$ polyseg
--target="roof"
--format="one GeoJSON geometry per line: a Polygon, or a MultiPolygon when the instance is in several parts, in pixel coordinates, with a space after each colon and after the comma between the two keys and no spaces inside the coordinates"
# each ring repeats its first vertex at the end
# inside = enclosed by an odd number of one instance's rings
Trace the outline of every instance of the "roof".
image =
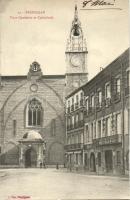
{"type": "MultiPolygon", "coordinates": [[[[5,79],[27,79],[27,75],[4,75],[6,76],[1,75],[2,78],[5,79]]],[[[60,75],[43,75],[42,78],[45,79],[54,79],[57,78],[55,79],[59,78],[60,79],[65,78],[65,75],[61,74],[63,75],[58,74],[60,75]]]]}
{"type": "Polygon", "coordinates": [[[42,135],[41,137],[40,133],[36,132],[38,131],[32,130],[24,134],[22,140],[25,141],[36,141],[43,140],[42,135]]]}

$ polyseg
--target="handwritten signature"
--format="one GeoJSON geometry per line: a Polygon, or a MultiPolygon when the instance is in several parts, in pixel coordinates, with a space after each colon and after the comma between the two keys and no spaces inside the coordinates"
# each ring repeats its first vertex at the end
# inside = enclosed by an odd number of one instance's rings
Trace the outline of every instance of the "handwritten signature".
{"type": "Polygon", "coordinates": [[[113,6],[115,2],[115,0],[113,0],[113,4],[112,2],[108,2],[103,0],[86,0],[82,2],[83,4],[82,3],[83,8],[88,5],[93,6],[107,6],[105,5],[113,6]]]}
{"type": "Polygon", "coordinates": [[[10,196],[9,195],[8,200],[31,200],[31,197],[29,196],[24,195],[20,196],[16,196],[12,195],[13,196],[10,196]]]}

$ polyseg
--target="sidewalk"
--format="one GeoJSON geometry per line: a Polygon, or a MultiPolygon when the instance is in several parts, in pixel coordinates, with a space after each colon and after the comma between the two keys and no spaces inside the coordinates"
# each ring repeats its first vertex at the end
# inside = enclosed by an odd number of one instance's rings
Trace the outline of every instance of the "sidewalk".
{"type": "Polygon", "coordinates": [[[95,177],[108,177],[117,178],[121,178],[127,180],[129,180],[129,176],[128,175],[124,175],[118,174],[120,175],[116,174],[106,174],[108,173],[104,174],[98,174],[95,172],[86,171],[82,170],[78,170],[72,169],[70,172],[70,169],[65,168],[61,168],[58,170],[64,172],[68,173],[72,173],[84,175],[87,175],[95,177]]]}

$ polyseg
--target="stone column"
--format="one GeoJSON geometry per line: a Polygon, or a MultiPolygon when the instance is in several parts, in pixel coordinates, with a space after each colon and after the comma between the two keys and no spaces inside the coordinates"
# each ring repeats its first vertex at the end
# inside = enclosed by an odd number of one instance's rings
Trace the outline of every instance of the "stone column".
{"type": "Polygon", "coordinates": [[[95,152],[95,158],[96,170],[97,175],[99,173],[98,162],[98,152],[95,152]]]}
{"type": "Polygon", "coordinates": [[[41,151],[42,153],[41,149],[42,151],[41,145],[38,145],[37,159],[37,167],[40,167],[40,163],[43,163],[42,158],[41,151]]]}
{"type": "Polygon", "coordinates": [[[106,173],[106,169],[105,156],[105,151],[103,151],[101,152],[102,156],[102,161],[101,159],[102,162],[101,163],[102,169],[102,173],[105,174],[106,173]]]}
{"type": "Polygon", "coordinates": [[[20,144],[20,149],[19,162],[19,166],[23,168],[24,167],[23,154],[23,146],[24,145],[20,144]]]}
{"type": "Polygon", "coordinates": [[[113,168],[113,174],[116,174],[116,151],[114,149],[112,152],[112,156],[113,168]]]}

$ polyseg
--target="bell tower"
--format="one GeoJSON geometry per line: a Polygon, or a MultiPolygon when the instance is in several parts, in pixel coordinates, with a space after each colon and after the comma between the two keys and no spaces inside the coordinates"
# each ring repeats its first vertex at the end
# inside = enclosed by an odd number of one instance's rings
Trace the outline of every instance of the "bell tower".
{"type": "Polygon", "coordinates": [[[86,42],[84,38],[83,33],[81,26],[81,24],[79,20],[78,15],[77,5],[75,5],[75,7],[74,18],[72,22],[72,26],[70,32],[69,38],[67,41],[67,45],[65,55],[66,53],[66,91],[67,95],[74,90],[79,87],[86,83],[88,81],[87,64],[87,56],[88,50],[87,52],[86,42]]]}

